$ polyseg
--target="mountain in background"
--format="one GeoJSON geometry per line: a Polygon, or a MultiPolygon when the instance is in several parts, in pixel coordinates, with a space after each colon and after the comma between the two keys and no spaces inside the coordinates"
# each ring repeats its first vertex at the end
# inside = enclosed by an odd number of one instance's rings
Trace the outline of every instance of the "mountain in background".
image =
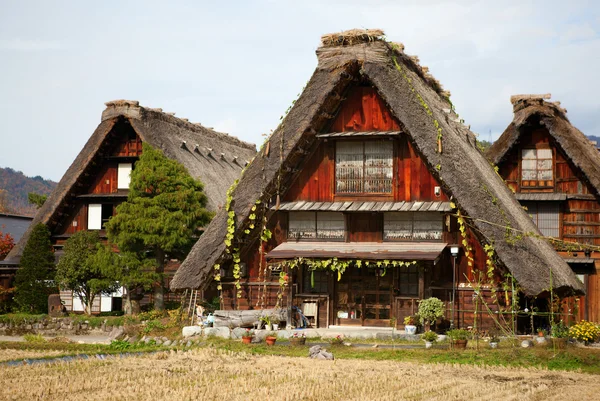
{"type": "Polygon", "coordinates": [[[9,213],[31,216],[35,215],[36,211],[36,207],[28,202],[28,193],[33,192],[42,195],[49,195],[58,183],[49,180],[45,180],[40,176],[31,177],[25,176],[22,172],[14,170],[10,168],[0,168],[0,210],[9,213]]]}
{"type": "Polygon", "coordinates": [[[600,137],[598,136],[591,135],[587,135],[588,138],[592,141],[596,141],[598,147],[599,145],[600,147],[600,137]]]}

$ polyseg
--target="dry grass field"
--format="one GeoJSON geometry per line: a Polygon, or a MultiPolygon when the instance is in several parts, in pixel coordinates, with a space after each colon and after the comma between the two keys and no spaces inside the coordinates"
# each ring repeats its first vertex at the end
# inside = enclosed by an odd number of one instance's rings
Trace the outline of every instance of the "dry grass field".
{"type": "Polygon", "coordinates": [[[488,400],[591,400],[600,398],[600,383],[597,375],[532,369],[484,367],[468,365],[426,364],[407,362],[355,360],[317,361],[308,358],[252,355],[205,348],[181,352],[162,352],[140,356],[102,360],[95,359],[12,367],[0,366],[0,398],[10,400],[172,400],[246,400],[250,399],[275,400],[461,400],[467,399],[488,400]]]}
{"type": "Polygon", "coordinates": [[[0,362],[19,359],[42,358],[56,356],[65,354],[65,351],[55,350],[24,350],[4,349],[0,349],[0,362]]]}

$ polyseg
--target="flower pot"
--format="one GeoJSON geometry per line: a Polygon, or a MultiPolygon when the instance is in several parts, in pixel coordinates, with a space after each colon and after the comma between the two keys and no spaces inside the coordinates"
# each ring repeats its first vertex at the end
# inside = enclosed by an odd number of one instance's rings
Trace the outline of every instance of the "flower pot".
{"type": "Polygon", "coordinates": [[[273,336],[268,336],[265,338],[266,344],[270,346],[274,345],[277,339],[277,337],[273,336]]]}
{"type": "Polygon", "coordinates": [[[432,348],[433,344],[433,343],[429,341],[425,341],[425,348],[428,349],[432,348]]]}
{"type": "Polygon", "coordinates": [[[555,348],[560,349],[565,349],[567,346],[567,339],[565,338],[553,338],[553,344],[555,348]]]}
{"type": "Polygon", "coordinates": [[[265,330],[270,331],[274,330],[273,329],[272,324],[268,323],[270,324],[266,324],[265,326],[265,330]]]}
{"type": "Polygon", "coordinates": [[[494,349],[496,349],[498,347],[498,343],[496,342],[491,342],[489,343],[491,348],[494,349]]]}
{"type": "Polygon", "coordinates": [[[277,331],[279,327],[279,325],[274,323],[271,325],[273,326],[273,330],[277,331]]]}
{"type": "Polygon", "coordinates": [[[251,344],[252,340],[252,337],[242,337],[242,342],[245,344],[251,344]]]}
{"type": "Polygon", "coordinates": [[[456,349],[466,349],[466,347],[468,340],[461,340],[457,339],[452,341],[453,347],[456,349]]]}
{"type": "Polygon", "coordinates": [[[306,338],[304,337],[290,337],[289,342],[290,340],[290,345],[294,346],[298,346],[305,345],[306,341],[306,338]]]}
{"type": "Polygon", "coordinates": [[[405,325],[404,329],[405,329],[406,334],[410,334],[412,335],[416,334],[417,326],[413,325],[405,325]]]}
{"type": "Polygon", "coordinates": [[[546,338],[543,336],[541,336],[536,337],[536,342],[541,345],[545,345],[547,342],[546,338]]]}

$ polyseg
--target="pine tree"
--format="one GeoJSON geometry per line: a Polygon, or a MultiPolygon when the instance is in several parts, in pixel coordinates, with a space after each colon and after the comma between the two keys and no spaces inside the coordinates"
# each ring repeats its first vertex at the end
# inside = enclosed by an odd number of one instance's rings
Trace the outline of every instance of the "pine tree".
{"type": "MultiPolygon", "coordinates": [[[[111,218],[106,226],[109,241],[117,245],[120,251],[131,252],[138,255],[145,252],[156,260],[156,273],[162,276],[167,256],[180,256],[188,251],[195,240],[198,228],[207,225],[213,215],[205,209],[206,201],[202,183],[192,178],[181,164],[164,156],[162,152],[144,142],[142,155],[132,171],[128,199],[117,207],[116,215],[111,218]]],[[[155,284],[154,299],[155,310],[164,310],[164,292],[162,279],[155,284]]]]}
{"type": "Polygon", "coordinates": [[[108,277],[104,269],[106,268],[104,264],[98,262],[95,256],[103,245],[97,231],[79,231],[66,241],[64,248],[64,254],[59,261],[56,272],[56,281],[62,287],[73,291],[74,295],[78,296],[83,305],[85,305],[85,314],[91,315],[93,301],[97,295],[104,294],[109,294],[115,291],[119,287],[115,281],[108,277]]]}
{"type": "Polygon", "coordinates": [[[33,227],[31,234],[24,248],[19,268],[15,277],[15,295],[14,300],[19,310],[31,313],[47,313],[48,307],[48,296],[52,293],[56,293],[57,289],[53,283],[54,267],[54,255],[52,245],[50,239],[50,232],[46,226],[40,223],[33,227]]]}

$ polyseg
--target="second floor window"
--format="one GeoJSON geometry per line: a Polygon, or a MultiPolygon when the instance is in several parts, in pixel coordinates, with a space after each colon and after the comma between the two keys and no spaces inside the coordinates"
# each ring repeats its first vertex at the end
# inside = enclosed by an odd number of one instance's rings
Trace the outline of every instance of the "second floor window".
{"type": "Polygon", "coordinates": [[[522,206],[526,207],[528,213],[540,231],[543,236],[559,238],[560,236],[560,210],[559,203],[555,202],[522,202],[522,206]]]}
{"type": "Polygon", "coordinates": [[[415,241],[424,240],[441,240],[443,235],[443,222],[441,214],[436,212],[390,212],[384,214],[384,227],[383,236],[384,240],[411,240],[415,241]]]}
{"type": "Polygon", "coordinates": [[[289,219],[288,238],[300,240],[345,240],[345,222],[343,213],[327,212],[289,212],[289,219]]]}
{"type": "Polygon", "coordinates": [[[541,187],[553,185],[553,160],[552,149],[522,149],[522,164],[521,169],[522,173],[522,186],[528,186],[541,187]]]}
{"type": "Polygon", "coordinates": [[[387,194],[392,194],[393,170],[393,141],[337,141],[336,146],[336,193],[343,194],[380,193],[387,194]]]}

